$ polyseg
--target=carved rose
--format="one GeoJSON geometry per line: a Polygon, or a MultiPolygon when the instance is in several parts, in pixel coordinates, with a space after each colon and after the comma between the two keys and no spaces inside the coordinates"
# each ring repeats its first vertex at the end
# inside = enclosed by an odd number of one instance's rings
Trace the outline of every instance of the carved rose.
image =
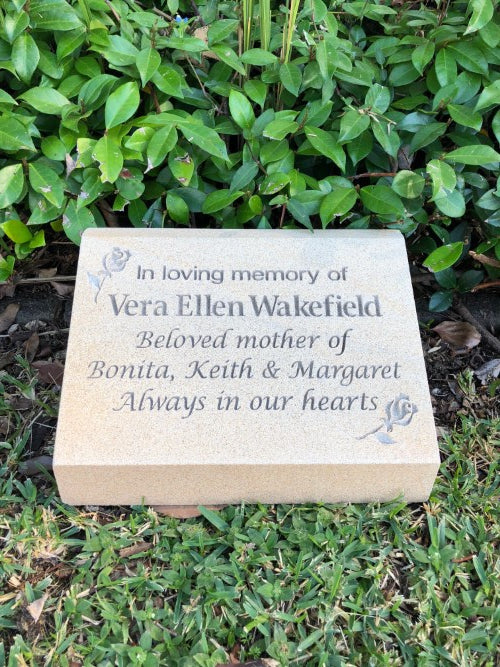
{"type": "Polygon", "coordinates": [[[104,268],[108,274],[115,272],[119,272],[123,270],[126,264],[130,257],[130,251],[115,247],[111,252],[104,256],[102,264],[104,268]]]}
{"type": "Polygon", "coordinates": [[[113,273],[122,271],[132,254],[128,250],[116,247],[114,247],[111,252],[107,253],[102,259],[103,270],[98,271],[96,275],[89,272],[86,273],[90,284],[94,292],[94,301],[96,304],[100,292],[107,278],[111,278],[113,273]]]}
{"type": "Polygon", "coordinates": [[[407,426],[411,421],[413,416],[418,410],[415,404],[411,403],[407,395],[400,394],[399,396],[389,403],[386,407],[386,413],[387,417],[384,421],[388,432],[392,431],[393,425],[398,425],[407,426]]]}

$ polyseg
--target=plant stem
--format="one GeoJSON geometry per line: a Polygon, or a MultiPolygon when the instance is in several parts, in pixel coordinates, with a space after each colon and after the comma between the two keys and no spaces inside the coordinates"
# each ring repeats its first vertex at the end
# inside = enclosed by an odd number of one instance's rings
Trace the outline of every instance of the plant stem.
{"type": "Polygon", "coordinates": [[[350,176],[346,177],[350,180],[356,180],[361,178],[376,177],[392,177],[396,176],[397,172],[366,172],[368,173],[363,173],[352,176],[350,176]]]}
{"type": "Polygon", "coordinates": [[[259,7],[260,29],[260,44],[262,49],[268,50],[270,41],[271,29],[271,17],[270,0],[259,0],[259,7]]]}
{"type": "Polygon", "coordinates": [[[206,25],[200,13],[197,5],[195,1],[193,0],[191,0],[191,5],[194,12],[198,17],[198,19],[201,24],[202,25],[206,25]]]}
{"type": "Polygon", "coordinates": [[[281,58],[282,63],[288,63],[290,59],[291,48],[291,44],[296,24],[296,20],[300,4],[300,0],[288,0],[287,5],[287,9],[288,17],[284,24],[283,35],[281,58]]]}
{"type": "Polygon", "coordinates": [[[118,23],[119,25],[121,22],[121,17],[112,5],[110,1],[111,0],[105,0],[105,1],[109,8],[115,19],[118,23]]]}
{"type": "Polygon", "coordinates": [[[253,0],[242,0],[242,13],[243,35],[243,52],[244,52],[250,49],[251,41],[251,32],[253,17],[254,4],[253,0]]]}

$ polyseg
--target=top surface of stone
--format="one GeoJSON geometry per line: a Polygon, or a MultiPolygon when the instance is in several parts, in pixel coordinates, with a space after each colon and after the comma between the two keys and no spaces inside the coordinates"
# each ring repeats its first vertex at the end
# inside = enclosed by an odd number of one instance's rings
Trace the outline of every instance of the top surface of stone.
{"type": "Polygon", "coordinates": [[[435,431],[403,237],[396,231],[336,231],[144,230],[105,229],[86,231],[81,248],[56,445],[56,461],[58,465],[89,464],[269,464],[437,462],[435,431]]]}

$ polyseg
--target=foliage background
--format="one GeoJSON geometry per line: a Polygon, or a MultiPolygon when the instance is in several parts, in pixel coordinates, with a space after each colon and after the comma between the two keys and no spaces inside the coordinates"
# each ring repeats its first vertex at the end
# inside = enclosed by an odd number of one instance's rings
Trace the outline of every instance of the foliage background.
{"type": "Polygon", "coordinates": [[[500,254],[500,198],[497,143],[500,135],[499,27],[495,0],[479,0],[430,3],[310,0],[218,2],[214,0],[151,2],[124,0],[6,0],[0,10],[0,218],[2,254],[0,280],[7,280],[14,270],[14,263],[45,243],[45,230],[63,231],[77,244],[86,227],[123,224],[145,227],[182,225],[241,227],[336,227],[400,229],[408,238],[410,251],[436,274],[440,287],[430,305],[438,311],[449,307],[454,292],[464,292],[487,278],[498,279],[500,254]],[[487,260],[473,264],[467,259],[470,248],[487,260]]]}

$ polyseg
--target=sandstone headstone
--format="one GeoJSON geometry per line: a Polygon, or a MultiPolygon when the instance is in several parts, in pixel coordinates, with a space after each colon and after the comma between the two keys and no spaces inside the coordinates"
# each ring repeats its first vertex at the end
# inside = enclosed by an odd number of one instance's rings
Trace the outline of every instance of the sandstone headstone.
{"type": "Polygon", "coordinates": [[[213,504],[246,501],[279,502],[388,500],[402,494],[409,502],[427,499],[438,469],[439,456],[404,242],[397,231],[351,231],[139,230],[108,229],[86,231],[81,248],[53,467],[63,501],[74,504],[213,504]]]}

